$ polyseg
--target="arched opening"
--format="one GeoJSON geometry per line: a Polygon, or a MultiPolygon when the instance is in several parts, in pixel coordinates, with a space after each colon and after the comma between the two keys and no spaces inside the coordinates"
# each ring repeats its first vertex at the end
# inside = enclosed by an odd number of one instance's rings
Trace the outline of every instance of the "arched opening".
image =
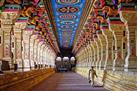
{"type": "Polygon", "coordinates": [[[56,60],[57,61],[61,61],[63,59],[61,57],[57,57],[56,60]]]}

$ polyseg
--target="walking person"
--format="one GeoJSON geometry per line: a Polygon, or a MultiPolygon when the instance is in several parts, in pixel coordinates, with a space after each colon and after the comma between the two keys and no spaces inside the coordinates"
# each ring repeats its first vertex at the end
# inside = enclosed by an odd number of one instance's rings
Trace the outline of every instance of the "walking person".
{"type": "Polygon", "coordinates": [[[95,75],[97,77],[96,71],[95,71],[93,66],[91,66],[91,69],[89,71],[89,75],[88,76],[89,80],[89,84],[90,82],[93,87],[95,83],[94,79],[95,81],[95,75]]]}

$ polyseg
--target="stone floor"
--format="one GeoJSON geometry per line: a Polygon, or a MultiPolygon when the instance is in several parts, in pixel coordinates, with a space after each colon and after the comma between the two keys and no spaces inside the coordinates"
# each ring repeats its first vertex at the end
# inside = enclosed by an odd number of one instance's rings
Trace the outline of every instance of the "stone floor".
{"type": "Polygon", "coordinates": [[[95,88],[94,86],[93,88],[88,82],[88,80],[81,76],[77,74],[72,72],[67,72],[69,73],[57,73],[52,76],[39,84],[32,88],[31,91],[107,91],[107,90],[100,86],[96,84],[95,88]]]}

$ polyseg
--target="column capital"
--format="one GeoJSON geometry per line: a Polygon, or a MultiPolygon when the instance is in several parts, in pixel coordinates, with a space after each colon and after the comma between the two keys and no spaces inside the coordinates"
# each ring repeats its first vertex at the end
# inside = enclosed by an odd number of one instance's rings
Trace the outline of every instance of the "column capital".
{"type": "Polygon", "coordinates": [[[15,22],[15,25],[12,27],[14,27],[14,31],[18,31],[18,32],[26,28],[27,24],[26,22],[15,22]]]}
{"type": "Polygon", "coordinates": [[[137,17],[137,11],[120,11],[121,20],[122,18],[123,20],[121,21],[126,22],[127,22],[128,26],[137,26],[137,21],[136,23],[137,17]]]}
{"type": "Polygon", "coordinates": [[[0,19],[1,20],[1,24],[4,25],[12,25],[13,24],[13,20],[11,19],[0,19]]]}
{"type": "Polygon", "coordinates": [[[5,25],[1,25],[1,30],[5,32],[10,32],[12,28],[12,25],[7,25],[3,24],[5,25]]]}
{"type": "Polygon", "coordinates": [[[5,23],[10,24],[8,23],[13,24],[14,21],[12,20],[15,20],[17,18],[18,14],[18,12],[2,12],[1,15],[0,20],[3,21],[1,22],[6,21],[5,23]]]}
{"type": "Polygon", "coordinates": [[[125,30],[126,28],[124,24],[110,24],[109,27],[109,29],[116,32],[116,31],[120,32],[121,30],[121,32],[125,30]]]}

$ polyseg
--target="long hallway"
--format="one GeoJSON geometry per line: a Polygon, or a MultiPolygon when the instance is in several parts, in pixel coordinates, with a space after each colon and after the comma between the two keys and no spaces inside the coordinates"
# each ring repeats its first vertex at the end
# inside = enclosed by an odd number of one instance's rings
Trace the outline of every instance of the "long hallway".
{"type": "Polygon", "coordinates": [[[94,87],[93,87],[89,84],[87,79],[81,76],[76,73],[69,72],[67,73],[57,73],[50,77],[34,87],[31,91],[108,91],[106,90],[102,87],[97,84],[96,83],[94,87]]]}
{"type": "Polygon", "coordinates": [[[0,91],[65,91],[104,91],[108,90],[113,91],[137,91],[137,0],[0,0],[0,91]],[[88,83],[88,77],[94,78],[94,76],[99,77],[94,80],[98,83],[97,86],[93,87],[88,83]],[[55,73],[58,72],[63,72],[65,73],[55,73]]]}

